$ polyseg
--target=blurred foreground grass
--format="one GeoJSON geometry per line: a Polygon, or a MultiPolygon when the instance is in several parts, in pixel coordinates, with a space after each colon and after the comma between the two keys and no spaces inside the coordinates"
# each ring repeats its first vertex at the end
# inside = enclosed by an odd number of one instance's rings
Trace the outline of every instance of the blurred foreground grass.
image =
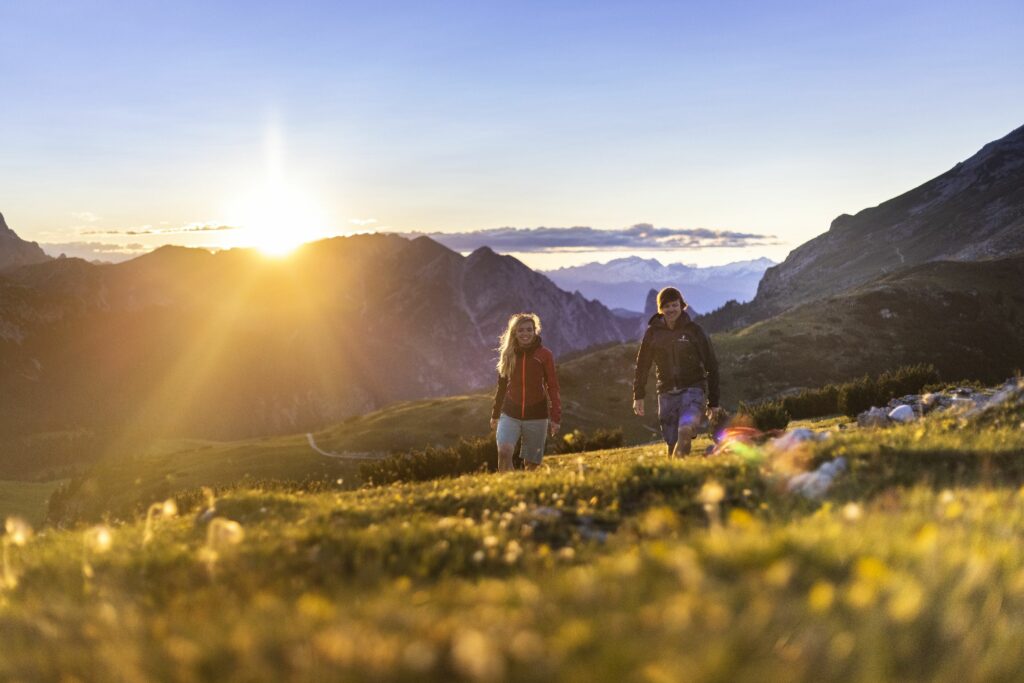
{"type": "Polygon", "coordinates": [[[534,473],[484,474],[424,483],[317,493],[237,489],[216,500],[213,512],[170,517],[171,507],[156,506],[153,516],[116,526],[45,530],[30,538],[8,530],[8,561],[0,596],[0,680],[564,680],[574,681],[1015,680],[1024,661],[1019,644],[1024,624],[1024,434],[1019,413],[983,423],[944,418],[883,431],[838,430],[827,440],[751,462],[734,456],[668,461],[659,445],[545,459],[548,467],[534,473]],[[786,476],[841,455],[851,465],[822,504],[785,493],[786,476]]]}

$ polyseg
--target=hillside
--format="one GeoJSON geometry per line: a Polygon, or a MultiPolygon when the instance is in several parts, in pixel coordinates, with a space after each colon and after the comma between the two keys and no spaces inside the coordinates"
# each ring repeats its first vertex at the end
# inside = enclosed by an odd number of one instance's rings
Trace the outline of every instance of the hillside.
{"type": "Polygon", "coordinates": [[[973,418],[936,415],[921,423],[879,431],[837,429],[820,442],[743,450],[743,454],[669,461],[655,448],[635,448],[553,458],[538,473],[488,474],[354,491],[238,488],[217,497],[156,504],[149,520],[32,534],[22,522],[8,520],[2,613],[5,637],[0,678],[15,680],[91,679],[98,672],[139,681],[253,679],[612,681],[666,679],[756,681],[1013,679],[1023,663],[1015,634],[1024,626],[1024,553],[1016,539],[1024,532],[1022,405],[1019,391],[1012,403],[973,418]],[[790,476],[842,456],[848,463],[822,504],[785,491],[790,476]]]}
{"type": "Polygon", "coordinates": [[[544,329],[544,342],[558,354],[631,337],[633,329],[601,304],[563,291],[516,260],[482,248],[466,258],[424,237],[411,241],[393,235],[366,235],[311,243],[286,260],[273,260],[243,249],[212,253],[170,246],[117,265],[95,265],[76,259],[59,259],[5,271],[0,285],[0,437],[74,429],[127,430],[122,439],[170,435],[230,439],[314,429],[400,400],[463,393],[491,382],[497,340],[510,312],[531,309],[553,324],[544,329]]]}
{"type": "MultiPolygon", "coordinates": [[[[804,305],[739,331],[715,334],[712,338],[720,362],[722,403],[731,409],[741,400],[755,400],[788,390],[848,380],[910,364],[933,363],[945,380],[978,379],[995,382],[1024,368],[1024,295],[1018,284],[1024,281],[1024,255],[982,262],[932,262],[894,273],[846,292],[804,305]]],[[[578,400],[584,409],[603,414],[599,420],[609,426],[624,426],[629,439],[644,436],[635,430],[641,421],[630,414],[628,403],[637,344],[626,344],[586,354],[560,367],[566,400],[578,400]]]]}
{"type": "MultiPolygon", "coordinates": [[[[1024,338],[1024,294],[1014,292],[1010,284],[1024,281],[1024,257],[981,263],[952,262],[927,264],[895,274],[841,295],[800,307],[737,333],[715,335],[714,340],[721,364],[723,404],[733,410],[739,400],[755,400],[803,387],[816,387],[921,362],[933,363],[946,381],[1003,379],[1024,365],[1019,339],[1024,338]]],[[[93,474],[98,483],[91,497],[138,502],[137,494],[121,483],[138,480],[148,486],[158,483],[166,493],[206,482],[223,486],[246,476],[293,480],[314,463],[316,473],[328,467],[327,458],[314,454],[302,435],[252,442],[183,445],[155,459],[124,459],[124,451],[117,451],[105,466],[113,475],[93,474]],[[241,452],[257,445],[252,459],[216,459],[214,453],[241,452]]],[[[318,431],[313,435],[320,449],[335,453],[361,455],[453,444],[460,438],[487,437],[490,395],[482,394],[399,403],[318,431]]],[[[654,391],[648,391],[647,418],[633,416],[630,403],[635,344],[611,346],[558,364],[564,412],[563,434],[578,429],[587,432],[600,428],[621,428],[628,444],[642,444],[658,440],[654,391]]],[[[344,476],[352,483],[353,464],[344,476]]]]}
{"type": "Polygon", "coordinates": [[[1024,251],[1024,125],[1000,139],[985,145],[978,153],[939,176],[899,196],[852,215],[843,214],[833,221],[828,231],[793,250],[784,262],[767,270],[752,303],[732,307],[707,318],[706,323],[713,330],[741,328],[792,307],[841,292],[902,269],[935,261],[984,261],[1024,251]]]}
{"type": "Polygon", "coordinates": [[[767,395],[795,387],[816,386],[920,362],[933,363],[945,380],[979,379],[993,382],[1024,368],[1024,294],[1016,284],[1024,281],[1024,256],[981,262],[932,262],[895,273],[849,291],[801,306],[742,330],[714,338],[723,362],[723,375],[733,397],[753,397],[767,395]]]}

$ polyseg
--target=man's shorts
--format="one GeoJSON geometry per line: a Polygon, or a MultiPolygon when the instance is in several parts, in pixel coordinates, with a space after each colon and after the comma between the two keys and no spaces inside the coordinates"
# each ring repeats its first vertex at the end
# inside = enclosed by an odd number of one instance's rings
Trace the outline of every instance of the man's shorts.
{"type": "Polygon", "coordinates": [[[663,393],[658,395],[659,421],[663,437],[670,448],[674,447],[678,439],[678,431],[680,427],[691,427],[695,433],[702,423],[707,407],[706,399],[702,385],[687,387],[677,392],[663,393]]]}
{"type": "Polygon", "coordinates": [[[505,444],[514,448],[517,441],[522,437],[522,443],[520,455],[525,461],[536,464],[540,464],[543,457],[549,423],[548,419],[519,420],[502,413],[499,418],[496,435],[497,444],[499,448],[505,444]]]}

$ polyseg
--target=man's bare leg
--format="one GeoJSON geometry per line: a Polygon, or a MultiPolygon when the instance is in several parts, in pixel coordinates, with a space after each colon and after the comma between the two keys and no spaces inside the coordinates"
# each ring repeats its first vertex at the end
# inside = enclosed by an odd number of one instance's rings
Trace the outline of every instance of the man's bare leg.
{"type": "Polygon", "coordinates": [[[680,426],[678,429],[678,438],[673,453],[673,457],[683,457],[689,454],[691,450],[691,443],[694,436],[694,432],[692,428],[687,426],[680,426]]]}
{"type": "Polygon", "coordinates": [[[498,471],[501,472],[511,471],[513,468],[513,455],[515,448],[514,444],[509,446],[498,446],[498,471]]]}

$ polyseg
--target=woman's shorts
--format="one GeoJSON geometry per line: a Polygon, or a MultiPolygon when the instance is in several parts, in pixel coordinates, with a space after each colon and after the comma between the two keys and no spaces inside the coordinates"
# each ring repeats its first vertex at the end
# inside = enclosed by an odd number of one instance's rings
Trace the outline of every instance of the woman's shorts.
{"type": "Polygon", "coordinates": [[[548,429],[548,419],[519,420],[502,413],[499,418],[496,435],[496,439],[498,447],[505,445],[514,447],[517,441],[521,438],[522,442],[520,454],[524,460],[534,464],[540,464],[543,457],[548,429]]]}
{"type": "Polygon", "coordinates": [[[705,395],[702,386],[692,386],[675,393],[658,394],[659,422],[665,440],[671,447],[678,441],[678,430],[682,427],[690,427],[696,430],[701,425],[707,406],[705,395]]]}

